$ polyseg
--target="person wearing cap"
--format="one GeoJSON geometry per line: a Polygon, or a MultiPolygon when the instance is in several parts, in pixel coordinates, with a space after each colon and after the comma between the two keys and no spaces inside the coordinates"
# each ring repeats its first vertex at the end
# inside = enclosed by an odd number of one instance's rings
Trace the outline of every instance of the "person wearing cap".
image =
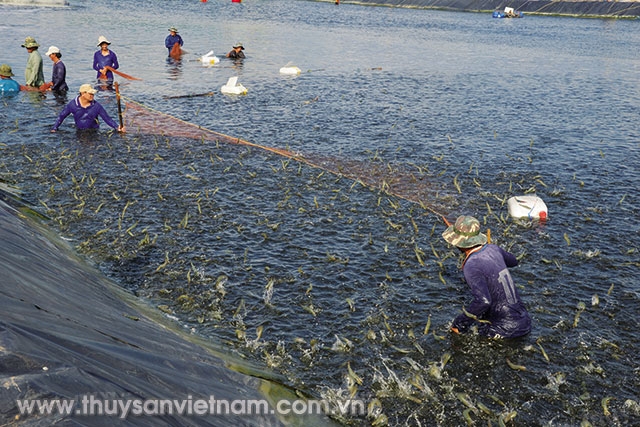
{"type": "Polygon", "coordinates": [[[101,117],[107,125],[121,132],[125,132],[125,127],[117,124],[108,114],[101,104],[94,100],[94,96],[97,91],[89,84],[82,84],[79,89],[79,95],[67,104],[60,114],[51,131],[56,132],[66,117],[72,113],[77,129],[99,129],[99,124],[98,117],[101,117]]]}
{"type": "Polygon", "coordinates": [[[531,329],[531,319],[521,299],[507,267],[515,267],[518,262],[515,256],[494,244],[489,244],[486,235],[480,232],[480,222],[472,216],[460,216],[453,225],[449,226],[442,234],[444,240],[460,249],[465,254],[462,268],[464,276],[474,300],[452,322],[451,330],[455,333],[466,333],[475,325],[479,334],[493,338],[514,338],[528,334],[531,329]]]}
{"type": "Polygon", "coordinates": [[[244,51],[243,53],[244,48],[242,44],[243,43],[236,43],[233,47],[231,51],[226,54],[226,57],[232,59],[241,59],[245,58],[244,51]]]}
{"type": "Polygon", "coordinates": [[[178,34],[178,30],[176,27],[172,27],[167,30],[171,33],[165,38],[165,46],[168,50],[169,56],[172,56],[172,49],[174,49],[176,44],[180,47],[182,47],[184,43],[182,37],[178,34]]]}
{"type": "Polygon", "coordinates": [[[39,45],[33,37],[26,37],[25,41],[22,47],[26,48],[29,55],[25,71],[25,84],[28,89],[39,89],[45,82],[43,67],[43,60],[41,55],[38,50],[39,45]]]}
{"type": "Polygon", "coordinates": [[[113,81],[113,72],[106,67],[110,67],[117,70],[119,67],[117,56],[114,52],[109,49],[110,41],[104,36],[99,36],[98,43],[99,50],[94,53],[93,67],[97,72],[97,78],[101,80],[113,81]]]}
{"type": "Polygon", "coordinates": [[[0,67],[0,95],[11,94],[16,94],[20,91],[20,87],[19,83],[12,79],[14,75],[11,67],[7,64],[2,64],[0,67]]]}
{"type": "Polygon", "coordinates": [[[66,83],[66,68],[64,64],[60,59],[62,55],[59,48],[55,46],[50,46],[46,54],[53,61],[52,74],[52,80],[47,85],[54,93],[62,95],[68,91],[68,87],[66,83]]]}

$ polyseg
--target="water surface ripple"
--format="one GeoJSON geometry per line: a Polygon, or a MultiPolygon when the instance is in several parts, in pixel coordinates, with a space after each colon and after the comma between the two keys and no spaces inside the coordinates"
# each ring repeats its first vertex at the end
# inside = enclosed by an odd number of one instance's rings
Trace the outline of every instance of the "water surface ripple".
{"type": "MultiPolygon", "coordinates": [[[[52,98],[28,94],[2,99],[0,119],[2,181],[18,185],[58,231],[120,285],[149,300],[186,327],[285,376],[291,385],[314,397],[379,401],[379,413],[337,418],[346,425],[367,425],[385,415],[390,425],[464,425],[467,416],[483,425],[517,413],[512,425],[632,425],[640,415],[637,320],[640,315],[638,272],[638,188],[640,77],[638,22],[537,17],[500,21],[483,14],[383,8],[299,1],[171,2],[104,0],[55,9],[4,6],[2,62],[10,63],[21,82],[27,57],[20,45],[27,35],[61,48],[72,89],[95,77],[90,63],[98,35],[108,36],[125,72],[143,81],[120,81],[123,96],[173,117],[263,146],[284,148],[332,166],[333,173],[254,147],[173,136],[172,120],[156,122],[168,135],[107,133],[86,137],[75,133],[70,118],[55,135],[48,132],[62,106],[52,98]],[[470,298],[457,265],[459,256],[439,238],[444,226],[434,211],[452,216],[463,213],[476,215],[498,243],[520,256],[521,264],[511,272],[533,317],[533,333],[519,342],[501,342],[448,335],[448,324],[470,298]],[[549,205],[549,220],[544,224],[508,219],[504,201],[512,195],[536,193],[549,205]],[[382,170],[393,176],[409,171],[430,196],[420,204],[362,183],[371,176],[383,187],[382,170]],[[213,48],[221,58],[237,40],[245,45],[247,58],[241,66],[225,59],[217,67],[205,68],[196,59],[213,48]],[[179,64],[167,59],[163,41],[169,26],[178,26],[188,52],[179,64]],[[234,74],[248,90],[247,96],[229,98],[218,90],[234,74]],[[278,69],[290,62],[304,70],[298,77],[280,76],[278,69]],[[349,374],[349,367],[363,380],[359,385],[349,374]],[[174,98],[213,91],[212,96],[174,98]],[[527,369],[512,369],[506,359],[527,369]]],[[[100,91],[97,98],[115,116],[114,94],[100,91]]]]}

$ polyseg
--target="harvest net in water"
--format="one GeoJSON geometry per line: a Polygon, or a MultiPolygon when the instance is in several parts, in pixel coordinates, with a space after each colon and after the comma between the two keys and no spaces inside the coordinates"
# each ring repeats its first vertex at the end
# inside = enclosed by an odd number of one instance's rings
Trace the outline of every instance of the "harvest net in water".
{"type": "Polygon", "coordinates": [[[243,145],[258,148],[336,175],[346,177],[369,188],[375,189],[418,204],[424,209],[445,219],[447,212],[444,206],[451,206],[454,202],[450,196],[440,194],[438,186],[424,168],[414,165],[406,165],[398,166],[378,161],[353,160],[317,154],[304,154],[285,149],[266,146],[223,134],[180,119],[165,113],[159,112],[132,100],[126,99],[125,123],[129,132],[196,139],[204,141],[211,141],[243,145]]]}

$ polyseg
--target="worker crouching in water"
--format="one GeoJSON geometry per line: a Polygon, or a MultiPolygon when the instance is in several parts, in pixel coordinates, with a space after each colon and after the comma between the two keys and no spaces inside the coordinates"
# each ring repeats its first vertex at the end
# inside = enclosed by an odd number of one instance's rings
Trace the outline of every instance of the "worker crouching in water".
{"type": "Polygon", "coordinates": [[[471,216],[460,216],[453,225],[449,226],[442,235],[445,241],[459,248],[465,255],[462,267],[464,276],[474,299],[452,323],[451,331],[455,333],[464,333],[469,331],[472,326],[476,325],[479,334],[493,338],[514,338],[528,334],[531,329],[531,319],[518,293],[508,269],[517,265],[518,261],[515,256],[496,245],[488,243],[487,235],[480,233],[480,225],[478,220],[471,216]]]}

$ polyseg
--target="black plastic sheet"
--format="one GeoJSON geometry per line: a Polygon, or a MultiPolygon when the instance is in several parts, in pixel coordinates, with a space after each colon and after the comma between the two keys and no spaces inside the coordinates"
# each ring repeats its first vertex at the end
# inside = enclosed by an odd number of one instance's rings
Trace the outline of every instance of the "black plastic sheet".
{"type": "MultiPolygon", "coordinates": [[[[280,425],[289,423],[309,425],[321,419],[282,420],[273,415],[198,415],[130,416],[125,420],[112,416],[91,416],[72,414],[20,415],[17,404],[18,399],[81,399],[91,395],[96,399],[208,399],[211,395],[224,400],[268,399],[272,402],[276,393],[280,398],[296,395],[279,384],[276,377],[265,379],[239,372],[253,372],[251,367],[232,360],[227,353],[222,360],[212,342],[200,342],[162,318],[135,298],[118,287],[79,257],[61,240],[13,207],[0,200],[0,369],[2,376],[0,391],[0,425],[124,425],[157,426],[220,425],[251,426],[280,425]],[[236,371],[228,368],[231,363],[236,364],[236,371]]],[[[326,425],[328,419],[322,419],[321,424],[326,425]]]]}
{"type": "Polygon", "coordinates": [[[481,12],[486,11],[503,10],[506,6],[525,13],[560,15],[595,17],[617,17],[632,18],[640,16],[640,2],[581,1],[570,2],[542,0],[538,1],[524,0],[359,0],[355,1],[343,0],[342,3],[347,3],[401,7],[427,8],[451,10],[481,12]]]}

